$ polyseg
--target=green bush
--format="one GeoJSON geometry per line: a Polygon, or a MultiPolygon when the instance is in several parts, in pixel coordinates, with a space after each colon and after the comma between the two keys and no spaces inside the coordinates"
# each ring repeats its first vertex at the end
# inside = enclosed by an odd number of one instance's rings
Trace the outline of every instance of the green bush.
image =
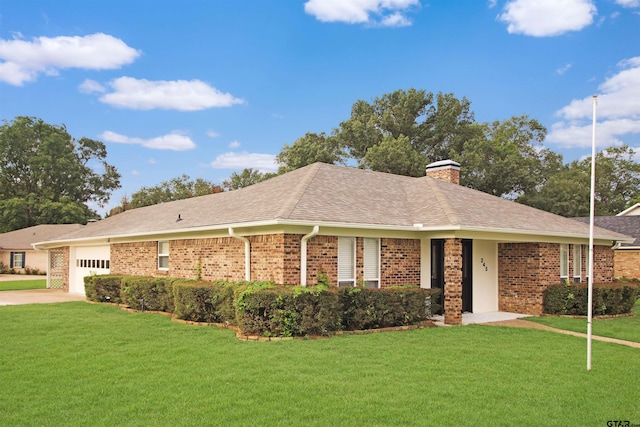
{"type": "Polygon", "coordinates": [[[85,289],[85,294],[88,300],[98,302],[104,302],[121,303],[121,287],[124,276],[106,275],[92,275],[84,277],[85,289]]]}
{"type": "Polygon", "coordinates": [[[435,307],[432,303],[432,296],[436,292],[429,289],[424,289],[417,287],[398,287],[394,288],[371,289],[363,288],[340,288],[339,293],[340,304],[343,308],[342,322],[345,330],[373,329],[414,324],[425,320],[430,317],[435,307]]]}
{"type": "Polygon", "coordinates": [[[181,280],[173,282],[173,292],[175,308],[174,313],[176,318],[185,320],[212,323],[222,323],[235,324],[235,310],[233,302],[234,298],[234,288],[230,283],[222,281],[210,282],[181,280]]]}
{"type": "MultiPolygon", "coordinates": [[[[545,290],[543,307],[544,313],[548,314],[571,315],[586,316],[588,311],[588,286],[583,284],[578,284],[574,285],[556,285],[550,286],[545,290]]],[[[635,303],[638,293],[638,287],[629,285],[612,283],[613,284],[598,284],[593,286],[593,298],[592,311],[593,315],[613,315],[630,313],[635,303]]]]}
{"type": "Polygon", "coordinates": [[[122,302],[137,310],[148,310],[170,312],[174,311],[173,283],[177,279],[167,278],[135,277],[126,277],[122,279],[121,296],[122,302]]]}
{"type": "Polygon", "coordinates": [[[236,304],[239,324],[244,333],[274,336],[288,336],[327,335],[341,329],[340,314],[341,309],[336,292],[331,292],[324,285],[311,288],[266,286],[261,289],[253,289],[249,291],[241,291],[242,298],[237,300],[236,304]]]}

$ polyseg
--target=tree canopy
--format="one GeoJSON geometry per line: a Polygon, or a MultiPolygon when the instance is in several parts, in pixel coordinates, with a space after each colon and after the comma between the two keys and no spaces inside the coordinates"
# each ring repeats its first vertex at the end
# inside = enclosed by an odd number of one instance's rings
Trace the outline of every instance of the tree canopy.
{"type": "Polygon", "coordinates": [[[276,176],[278,174],[272,173],[263,173],[256,169],[251,168],[247,168],[239,173],[233,172],[228,180],[223,181],[223,187],[229,191],[235,190],[246,187],[276,176]]]}
{"type": "MultiPolygon", "coordinates": [[[[547,130],[537,120],[524,115],[486,123],[476,123],[469,99],[441,93],[435,94],[422,90],[411,89],[395,91],[369,101],[357,100],[351,110],[351,116],[332,131],[331,135],[308,133],[290,145],[285,145],[276,158],[280,166],[279,174],[319,161],[334,164],[353,164],[365,169],[409,176],[424,176],[425,165],[435,161],[449,159],[461,162],[461,184],[490,194],[510,199],[565,216],[581,216],[588,212],[590,158],[564,165],[562,155],[542,146],[547,130]]],[[[610,148],[598,153],[598,213],[604,215],[617,213],[640,198],[640,188],[638,180],[638,164],[633,160],[634,152],[628,146],[610,148]]]]}
{"type": "Polygon", "coordinates": [[[115,167],[106,162],[107,152],[104,143],[87,138],[74,139],[67,131],[64,125],[51,125],[38,118],[20,116],[9,122],[5,120],[0,129],[0,231],[4,232],[45,223],[83,223],[98,215],[88,207],[87,203],[94,203],[101,207],[107,203],[112,191],[120,187],[120,176],[115,167]]]}
{"type": "Polygon", "coordinates": [[[142,187],[137,192],[133,193],[128,204],[129,208],[137,208],[166,202],[222,192],[225,190],[222,187],[206,180],[199,178],[192,180],[188,175],[184,174],[183,175],[161,183],[152,187],[142,187]]]}

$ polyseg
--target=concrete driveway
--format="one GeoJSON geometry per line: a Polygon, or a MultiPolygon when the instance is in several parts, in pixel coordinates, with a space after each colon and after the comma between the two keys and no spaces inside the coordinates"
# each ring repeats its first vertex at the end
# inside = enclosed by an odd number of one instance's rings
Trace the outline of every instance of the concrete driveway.
{"type": "MultiPolygon", "coordinates": [[[[33,290],[0,291],[0,306],[26,304],[49,303],[77,301],[86,301],[86,296],[70,294],[62,289],[35,289],[33,290]]],[[[34,276],[10,274],[0,274],[0,281],[33,280],[42,280],[47,276],[34,276]]]]}

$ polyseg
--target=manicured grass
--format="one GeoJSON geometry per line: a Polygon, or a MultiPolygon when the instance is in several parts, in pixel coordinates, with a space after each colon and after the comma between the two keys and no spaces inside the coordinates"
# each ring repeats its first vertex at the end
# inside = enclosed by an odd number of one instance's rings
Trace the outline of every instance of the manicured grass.
{"type": "MultiPolygon", "coordinates": [[[[607,319],[593,319],[592,328],[592,333],[596,335],[632,341],[636,342],[640,342],[640,299],[637,300],[633,310],[635,317],[623,317],[607,319]]],[[[530,317],[525,319],[538,323],[560,329],[583,333],[587,333],[587,322],[586,318],[579,318],[548,316],[530,317]]]]}
{"type": "Polygon", "coordinates": [[[637,380],[640,376],[640,350],[602,342],[593,342],[593,371],[586,372],[585,340],[544,331],[479,325],[363,335],[353,335],[306,341],[248,342],[236,339],[232,331],[176,323],[164,316],[147,313],[129,313],[113,306],[74,302],[70,303],[0,307],[0,425],[180,425],[323,426],[382,425],[601,426],[613,418],[640,422],[637,380]]]}
{"type": "Polygon", "coordinates": [[[46,289],[46,279],[42,279],[34,280],[27,280],[5,281],[0,281],[0,291],[15,290],[41,289],[46,289]]]}

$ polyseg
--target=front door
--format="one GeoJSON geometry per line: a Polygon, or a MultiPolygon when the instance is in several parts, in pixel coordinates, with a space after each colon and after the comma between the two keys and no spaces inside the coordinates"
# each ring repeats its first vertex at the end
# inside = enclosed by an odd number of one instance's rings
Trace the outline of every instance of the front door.
{"type": "Polygon", "coordinates": [[[463,239],[462,242],[462,311],[471,313],[473,308],[472,291],[472,245],[473,241],[469,239],[463,239]]]}

